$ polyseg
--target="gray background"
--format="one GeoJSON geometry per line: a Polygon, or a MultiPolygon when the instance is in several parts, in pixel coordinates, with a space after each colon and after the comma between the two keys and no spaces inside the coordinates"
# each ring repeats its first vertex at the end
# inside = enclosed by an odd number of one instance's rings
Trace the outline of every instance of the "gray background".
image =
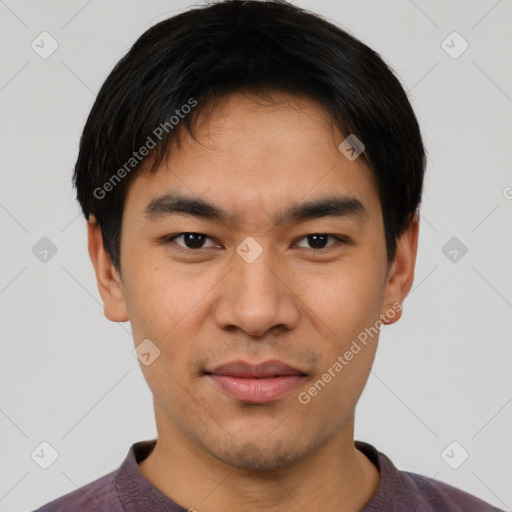
{"type": "MultiPolygon", "coordinates": [[[[511,76],[511,0],[452,1],[430,0],[361,1],[306,0],[293,2],[329,17],[379,52],[400,76],[419,118],[429,155],[415,282],[400,322],[383,330],[376,363],[358,407],[356,438],[372,443],[393,459],[398,467],[449,482],[509,511],[512,504],[512,400],[511,343],[512,273],[511,76]],[[464,42],[456,37],[441,43],[455,30],[470,44],[467,50],[455,59],[464,42]],[[470,456],[457,470],[449,467],[462,461],[465,449],[470,456]]],[[[105,320],[86,246],[85,220],[80,216],[70,179],[81,131],[94,99],[107,74],[142,32],[158,21],[193,4],[186,1],[44,1],[0,0],[0,135],[1,153],[0,222],[1,246],[0,285],[1,367],[0,423],[1,435],[0,511],[27,511],[117,468],[133,442],[156,437],[151,397],[135,358],[129,324],[116,324],[105,320]],[[53,445],[60,457],[47,469],[42,469],[30,456],[43,440],[53,445]],[[38,36],[47,30],[60,46],[45,60],[30,47],[33,41],[49,50],[51,42],[38,36]],[[45,237],[52,241],[58,252],[44,254],[45,237]]]]}

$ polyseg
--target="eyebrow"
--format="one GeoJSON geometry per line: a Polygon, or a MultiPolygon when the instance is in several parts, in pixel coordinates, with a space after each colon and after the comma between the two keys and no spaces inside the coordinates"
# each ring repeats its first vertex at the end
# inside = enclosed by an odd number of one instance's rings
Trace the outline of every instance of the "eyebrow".
{"type": "MultiPolygon", "coordinates": [[[[352,217],[362,222],[369,219],[368,211],[360,200],[352,196],[335,196],[331,195],[306,202],[299,203],[278,212],[274,219],[275,225],[280,225],[306,221],[326,217],[352,217]]],[[[186,215],[213,221],[220,221],[226,223],[235,223],[238,219],[238,215],[230,214],[221,208],[205,200],[177,194],[165,194],[151,200],[144,209],[144,217],[149,220],[156,218],[178,215],[186,215]]]]}

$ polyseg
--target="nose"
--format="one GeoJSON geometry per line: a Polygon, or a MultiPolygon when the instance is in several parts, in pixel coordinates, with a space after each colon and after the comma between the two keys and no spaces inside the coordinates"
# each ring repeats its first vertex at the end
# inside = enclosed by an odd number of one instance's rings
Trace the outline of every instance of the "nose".
{"type": "Polygon", "coordinates": [[[233,267],[224,280],[221,294],[215,305],[214,315],[217,325],[222,328],[231,330],[238,328],[251,336],[264,336],[268,331],[280,329],[291,330],[297,326],[300,319],[300,303],[293,291],[293,276],[291,270],[286,268],[286,262],[276,257],[271,248],[267,246],[255,260],[249,263],[237,254],[234,255],[233,267]]]}

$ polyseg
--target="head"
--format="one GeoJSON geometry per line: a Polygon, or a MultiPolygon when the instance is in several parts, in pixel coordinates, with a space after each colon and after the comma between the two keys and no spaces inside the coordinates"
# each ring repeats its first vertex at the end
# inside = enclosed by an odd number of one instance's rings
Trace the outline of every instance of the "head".
{"type": "Polygon", "coordinates": [[[131,322],[135,346],[148,339],[157,358],[142,369],[153,395],[159,429],[182,434],[194,446],[225,463],[250,469],[284,467],[316,451],[340,433],[353,429],[353,413],[373,363],[380,325],[397,321],[412,283],[417,244],[419,209],[426,156],[416,118],[401,84],[378,54],[350,35],[321,18],[284,2],[233,0],[187,11],[156,25],[143,34],[112,71],[100,91],[84,129],[74,176],[78,199],[88,221],[89,248],[108,319],[131,322]],[[282,360],[302,373],[298,386],[281,398],[265,403],[251,403],[228,396],[209,376],[216,366],[235,360],[257,363],[272,359],[282,360]]]}

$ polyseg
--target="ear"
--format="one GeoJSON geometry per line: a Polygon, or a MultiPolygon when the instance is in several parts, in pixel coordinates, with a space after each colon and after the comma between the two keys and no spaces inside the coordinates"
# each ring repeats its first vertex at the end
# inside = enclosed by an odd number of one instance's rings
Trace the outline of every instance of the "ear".
{"type": "Polygon", "coordinates": [[[417,214],[415,214],[413,221],[399,239],[397,239],[397,246],[394,259],[389,269],[386,284],[384,305],[381,314],[381,319],[384,324],[391,324],[396,322],[400,319],[402,312],[402,304],[410,290],[414,279],[414,273],[417,251],[419,227],[419,219],[417,214]]]}
{"type": "Polygon", "coordinates": [[[121,279],[104,247],[101,230],[93,216],[87,223],[88,237],[88,250],[95,272],[97,281],[98,289],[103,301],[104,307],[104,314],[106,318],[114,322],[123,322],[129,320],[127,312],[121,279]]]}

